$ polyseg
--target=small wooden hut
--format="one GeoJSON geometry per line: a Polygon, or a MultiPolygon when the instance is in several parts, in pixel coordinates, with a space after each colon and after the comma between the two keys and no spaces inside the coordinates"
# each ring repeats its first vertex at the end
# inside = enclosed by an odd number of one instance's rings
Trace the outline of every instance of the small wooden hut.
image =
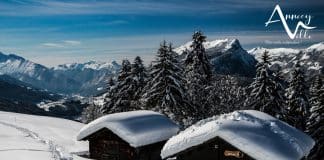
{"type": "Polygon", "coordinates": [[[83,127],[77,137],[78,140],[89,140],[89,146],[90,158],[100,160],[161,160],[160,155],[162,147],[168,139],[176,134],[179,130],[179,126],[174,123],[165,116],[155,112],[149,111],[133,111],[129,112],[125,112],[107,115],[96,120],[83,127]]]}
{"type": "Polygon", "coordinates": [[[210,118],[203,120],[181,132],[177,135],[171,138],[165,145],[162,150],[161,155],[163,159],[192,160],[268,160],[286,160],[290,159],[299,160],[305,157],[313,147],[314,142],[309,136],[285,123],[265,113],[253,110],[242,110],[210,118]]]}

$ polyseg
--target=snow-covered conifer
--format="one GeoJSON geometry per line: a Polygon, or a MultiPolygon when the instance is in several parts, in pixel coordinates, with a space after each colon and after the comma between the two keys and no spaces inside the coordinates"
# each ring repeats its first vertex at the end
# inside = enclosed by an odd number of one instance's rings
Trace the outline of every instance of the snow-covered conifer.
{"type": "Polygon", "coordinates": [[[314,139],[316,143],[309,156],[308,157],[309,160],[316,160],[320,159],[324,157],[324,86],[320,76],[317,76],[314,83],[311,88],[311,97],[310,101],[311,103],[310,115],[308,119],[306,132],[314,139]]]}
{"type": "Polygon", "coordinates": [[[172,50],[172,46],[167,46],[165,40],[160,46],[157,53],[157,59],[153,63],[151,70],[151,77],[145,88],[145,91],[142,97],[142,101],[146,109],[151,109],[163,113],[167,115],[172,119],[182,125],[186,125],[188,119],[190,119],[191,113],[194,113],[191,107],[186,98],[185,94],[183,74],[183,70],[179,64],[176,57],[172,50]]]}
{"type": "Polygon", "coordinates": [[[206,38],[201,31],[198,31],[193,34],[192,39],[193,41],[190,47],[193,49],[189,52],[188,52],[186,57],[184,61],[186,66],[186,72],[195,72],[199,74],[203,77],[208,80],[212,77],[212,72],[210,63],[204,47],[202,43],[206,41],[206,38]]]}
{"type": "Polygon", "coordinates": [[[93,103],[93,101],[91,101],[89,105],[85,108],[84,109],[81,116],[81,119],[83,123],[88,123],[102,116],[101,109],[101,108],[93,103]]]}
{"type": "Polygon", "coordinates": [[[270,61],[270,56],[269,56],[267,51],[265,51],[262,56],[261,62],[258,63],[257,66],[256,76],[253,82],[250,84],[249,89],[251,90],[249,99],[248,100],[248,104],[252,110],[253,109],[258,110],[269,114],[278,118],[282,118],[284,114],[285,100],[282,86],[281,85],[277,78],[273,74],[273,72],[269,69],[270,61]]]}
{"type": "Polygon", "coordinates": [[[286,92],[287,102],[288,107],[287,109],[287,113],[285,117],[286,121],[291,125],[303,131],[305,131],[307,116],[308,118],[309,108],[309,103],[307,93],[308,88],[307,88],[304,76],[304,74],[300,65],[299,62],[297,62],[293,71],[292,72],[291,79],[289,83],[289,87],[286,92]]]}

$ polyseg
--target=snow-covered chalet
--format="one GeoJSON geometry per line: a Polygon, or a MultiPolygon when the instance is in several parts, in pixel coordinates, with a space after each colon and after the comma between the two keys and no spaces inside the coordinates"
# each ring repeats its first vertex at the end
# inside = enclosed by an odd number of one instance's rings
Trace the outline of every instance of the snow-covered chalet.
{"type": "Polygon", "coordinates": [[[159,160],[161,159],[160,155],[162,147],[169,138],[177,134],[179,130],[179,126],[163,115],[152,111],[133,111],[129,112],[125,112],[112,114],[104,116],[93,121],[82,128],[77,136],[77,140],[89,140],[89,146],[90,158],[100,160],[159,160]]]}
{"type": "Polygon", "coordinates": [[[307,155],[314,145],[314,141],[307,135],[293,127],[265,113],[253,110],[242,110],[230,113],[212,117],[198,122],[192,126],[181,132],[177,135],[169,139],[161,151],[161,157],[164,159],[191,160],[274,160],[298,160],[302,159],[307,155]]]}

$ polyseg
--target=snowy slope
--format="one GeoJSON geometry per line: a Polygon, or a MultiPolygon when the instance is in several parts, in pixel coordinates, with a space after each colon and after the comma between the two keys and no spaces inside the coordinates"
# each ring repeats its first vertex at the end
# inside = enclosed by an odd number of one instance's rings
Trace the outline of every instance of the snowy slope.
{"type": "Polygon", "coordinates": [[[75,159],[83,159],[74,154],[88,152],[88,144],[84,142],[76,142],[76,135],[82,126],[84,125],[80,123],[68,120],[39,116],[35,116],[15,113],[7,112],[0,112],[0,154],[1,160],[40,160],[65,158],[70,160],[75,159]]]}
{"type": "Polygon", "coordinates": [[[0,156],[2,160],[35,160],[42,160],[51,159],[48,157],[52,157],[50,152],[48,152],[48,147],[37,141],[36,141],[32,138],[26,137],[26,134],[22,132],[17,131],[17,129],[8,126],[4,126],[0,124],[0,131],[1,129],[0,138],[0,156]]]}
{"type": "Polygon", "coordinates": [[[261,57],[264,52],[264,51],[268,51],[270,56],[271,56],[272,62],[271,68],[275,70],[281,68],[282,68],[284,74],[288,74],[293,67],[296,63],[299,60],[304,68],[305,68],[307,74],[311,75],[316,74],[320,71],[323,73],[324,59],[324,42],[314,44],[307,48],[302,49],[284,48],[264,48],[260,47],[249,50],[249,54],[253,55],[259,62],[261,58],[261,57]]]}
{"type": "Polygon", "coordinates": [[[258,111],[250,110],[245,110],[243,111],[237,111],[203,120],[186,129],[170,139],[163,148],[161,154],[162,158],[172,157],[175,154],[208,141],[216,137],[220,137],[235,147],[240,149],[251,157],[257,160],[295,160],[300,159],[309,153],[309,152],[314,145],[314,141],[307,135],[301,131],[298,130],[281,121],[274,118],[267,114],[258,111]]]}
{"type": "MultiPolygon", "coordinates": [[[[243,49],[238,39],[225,39],[223,40],[216,40],[204,42],[204,46],[207,54],[209,58],[215,72],[221,74],[239,75],[252,77],[255,73],[255,67],[256,61],[253,56],[247,53],[247,51],[243,49]]],[[[173,50],[178,53],[182,59],[186,57],[186,50],[189,51],[193,49],[190,46],[192,42],[187,43],[173,50]]]]}

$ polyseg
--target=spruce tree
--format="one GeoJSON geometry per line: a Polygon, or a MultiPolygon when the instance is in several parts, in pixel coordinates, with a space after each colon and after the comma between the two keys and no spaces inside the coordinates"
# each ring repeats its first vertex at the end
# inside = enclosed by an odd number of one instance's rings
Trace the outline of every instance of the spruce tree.
{"type": "Polygon", "coordinates": [[[98,118],[102,115],[100,108],[100,107],[94,104],[93,100],[91,100],[90,104],[85,108],[84,109],[81,116],[81,119],[83,123],[88,123],[98,118]]]}
{"type": "Polygon", "coordinates": [[[206,40],[206,38],[201,31],[198,31],[193,34],[192,39],[193,41],[190,47],[191,47],[192,50],[188,53],[184,61],[186,66],[186,72],[193,72],[197,73],[207,80],[209,80],[212,76],[212,72],[210,63],[204,47],[203,44],[206,40]]]}
{"type": "Polygon", "coordinates": [[[289,88],[287,89],[286,96],[288,100],[287,104],[288,106],[287,110],[287,114],[285,117],[286,121],[291,125],[303,131],[305,131],[307,116],[308,118],[309,108],[309,103],[307,93],[307,88],[306,83],[304,78],[304,74],[300,65],[299,62],[297,62],[291,76],[291,79],[289,83],[289,88]]]}
{"type": "Polygon", "coordinates": [[[320,159],[324,157],[324,86],[320,76],[317,76],[314,83],[311,88],[311,97],[310,101],[311,103],[310,115],[307,122],[307,127],[306,132],[314,139],[316,143],[314,147],[311,151],[308,157],[309,160],[316,160],[320,159]]]}
{"type": "Polygon", "coordinates": [[[109,91],[106,95],[106,99],[105,97],[106,102],[102,109],[102,112],[105,114],[127,111],[129,106],[130,106],[130,101],[128,101],[128,97],[130,96],[130,93],[125,92],[125,87],[126,89],[129,84],[129,79],[127,79],[131,73],[131,64],[126,58],[122,63],[122,67],[118,75],[117,81],[114,87],[111,89],[109,91]]]}
{"type": "Polygon", "coordinates": [[[110,91],[113,87],[115,84],[113,77],[111,77],[113,76],[109,77],[107,84],[106,90],[106,94],[108,92],[110,92],[110,91]]]}
{"type": "Polygon", "coordinates": [[[282,118],[284,114],[285,100],[283,94],[283,89],[280,83],[269,68],[270,62],[270,56],[269,56],[267,51],[265,51],[262,56],[261,62],[258,63],[256,67],[257,67],[256,76],[254,80],[249,87],[250,91],[251,90],[250,94],[250,98],[248,99],[250,108],[264,112],[278,118],[282,118]]]}
{"type": "Polygon", "coordinates": [[[211,84],[210,81],[212,81],[212,72],[210,63],[203,44],[206,40],[206,36],[203,35],[202,32],[198,31],[193,34],[192,38],[191,51],[187,51],[187,53],[184,61],[185,67],[186,83],[186,87],[187,91],[190,101],[196,108],[195,119],[198,120],[206,118],[210,115],[210,111],[215,104],[210,104],[208,100],[209,90],[211,84]]]}
{"type": "Polygon", "coordinates": [[[193,112],[191,107],[186,98],[185,94],[183,74],[183,70],[179,64],[176,55],[172,50],[172,46],[167,46],[165,40],[160,46],[157,53],[157,59],[153,63],[151,70],[151,77],[145,88],[145,91],[142,97],[142,101],[146,109],[154,110],[165,114],[175,121],[182,125],[187,125],[187,121],[193,112]]]}
{"type": "Polygon", "coordinates": [[[133,85],[130,89],[132,90],[133,94],[132,99],[135,100],[139,100],[140,97],[143,89],[146,84],[148,78],[148,74],[146,69],[141,58],[138,55],[137,58],[136,56],[132,65],[131,73],[129,77],[130,78],[133,80],[133,85]]]}

